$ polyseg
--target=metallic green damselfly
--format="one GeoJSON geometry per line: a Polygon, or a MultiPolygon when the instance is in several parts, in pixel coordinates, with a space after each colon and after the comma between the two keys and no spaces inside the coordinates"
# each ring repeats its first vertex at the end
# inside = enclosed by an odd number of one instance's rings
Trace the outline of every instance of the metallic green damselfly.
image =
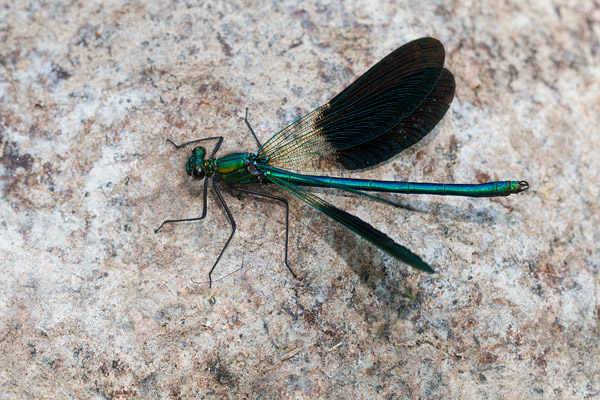
{"type": "Polygon", "coordinates": [[[231,224],[231,233],[209,272],[209,285],[212,285],[212,273],[236,231],[235,221],[216,183],[222,181],[235,191],[282,201],[286,208],[286,230],[285,263],[292,274],[297,276],[288,264],[289,209],[287,198],[263,192],[232,186],[243,184],[273,184],[287,191],[343,225],[402,262],[426,272],[435,271],[417,255],[361,219],[328,203],[303,187],[335,188],[376,198],[394,204],[398,203],[364,192],[383,192],[481,197],[505,196],[527,190],[530,185],[525,181],[500,181],[478,184],[442,184],[352,179],[302,174],[311,171],[355,170],[377,165],[416,143],[432,130],[445,114],[454,96],[455,84],[453,75],[443,67],[445,55],[443,45],[434,38],[422,38],[406,44],[388,55],[330,101],[281,130],[262,146],[247,119],[247,109],[245,121],[260,148],[255,152],[235,153],[219,158],[214,158],[223,140],[222,136],[199,139],[179,145],[167,140],[178,148],[208,140],[217,140],[216,145],[207,159],[205,147],[195,147],[186,165],[186,171],[193,179],[204,180],[203,209],[200,217],[164,221],[156,231],[168,223],[201,220],[207,215],[208,178],[212,178],[212,187],[231,224]]]}

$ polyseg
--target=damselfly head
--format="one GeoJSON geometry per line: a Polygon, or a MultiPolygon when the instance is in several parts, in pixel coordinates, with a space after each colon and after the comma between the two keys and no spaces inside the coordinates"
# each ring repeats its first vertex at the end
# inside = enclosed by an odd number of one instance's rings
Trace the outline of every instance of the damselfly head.
{"type": "Polygon", "coordinates": [[[206,151],[203,147],[199,146],[192,149],[192,154],[187,163],[186,168],[187,174],[198,180],[202,179],[206,176],[205,165],[204,156],[205,158],[206,151]]]}

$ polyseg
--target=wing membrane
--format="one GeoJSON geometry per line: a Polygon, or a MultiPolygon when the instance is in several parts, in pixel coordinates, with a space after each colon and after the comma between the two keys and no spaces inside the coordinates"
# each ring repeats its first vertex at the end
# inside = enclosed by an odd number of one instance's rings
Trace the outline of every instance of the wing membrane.
{"type": "Polygon", "coordinates": [[[413,267],[426,272],[431,273],[435,271],[417,255],[412,252],[408,249],[398,244],[385,234],[359,218],[330,204],[312,193],[288,182],[269,176],[269,180],[301,199],[321,212],[335,220],[389,254],[401,261],[413,267]]]}
{"type": "Polygon", "coordinates": [[[339,150],[337,155],[339,164],[345,169],[359,169],[375,165],[384,161],[399,153],[403,150],[415,144],[430,132],[444,116],[453,99],[455,90],[455,83],[453,75],[447,69],[443,69],[435,87],[432,91],[413,113],[403,119],[395,126],[387,132],[369,141],[359,145],[339,150]]]}
{"type": "Polygon", "coordinates": [[[348,167],[340,160],[339,151],[361,145],[387,133],[405,118],[409,117],[423,102],[433,90],[442,72],[445,54],[443,46],[438,40],[431,38],[422,38],[404,45],[387,56],[327,103],[282,130],[271,138],[259,151],[259,156],[274,166],[298,171],[343,169],[348,167]]]}

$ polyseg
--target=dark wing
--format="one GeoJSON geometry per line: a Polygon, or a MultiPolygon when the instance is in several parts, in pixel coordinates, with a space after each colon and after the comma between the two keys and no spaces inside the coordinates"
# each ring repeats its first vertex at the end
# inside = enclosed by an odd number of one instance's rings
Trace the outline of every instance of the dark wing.
{"type": "Polygon", "coordinates": [[[326,104],[303,117],[274,135],[258,152],[259,158],[268,159],[269,164],[282,168],[302,171],[313,170],[331,170],[348,168],[340,159],[340,151],[361,145],[387,133],[401,121],[413,114],[433,90],[442,72],[445,54],[443,46],[438,40],[431,38],[422,38],[404,45],[387,56],[326,104]]]}
{"type": "Polygon", "coordinates": [[[433,129],[446,113],[454,96],[455,88],[455,83],[453,75],[447,69],[443,69],[438,81],[432,92],[428,96],[413,113],[403,119],[386,133],[359,145],[340,150],[337,154],[338,162],[343,168],[351,170],[364,168],[378,164],[390,158],[418,142],[433,129]]]}
{"type": "Polygon", "coordinates": [[[333,219],[359,235],[387,253],[399,260],[413,267],[426,272],[431,273],[435,271],[418,256],[406,248],[396,243],[389,236],[357,217],[332,205],[308,191],[300,187],[280,179],[268,176],[269,180],[286,190],[333,219]]]}

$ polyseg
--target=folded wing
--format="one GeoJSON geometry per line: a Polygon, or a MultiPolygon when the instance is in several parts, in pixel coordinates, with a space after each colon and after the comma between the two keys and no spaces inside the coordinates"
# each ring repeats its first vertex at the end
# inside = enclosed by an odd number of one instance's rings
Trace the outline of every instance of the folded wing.
{"type": "Polygon", "coordinates": [[[441,118],[447,109],[454,92],[454,82],[451,74],[443,68],[445,54],[442,44],[434,38],[422,38],[404,45],[387,56],[326,104],[303,117],[274,135],[259,151],[259,156],[271,165],[281,168],[299,171],[315,171],[363,168],[383,161],[422,138],[441,118]],[[385,147],[385,158],[368,156],[370,146],[376,149],[385,147]],[[448,77],[452,80],[452,89],[449,101],[448,77]],[[443,86],[436,87],[441,76],[445,78],[443,86]],[[395,129],[405,118],[408,122],[400,129],[395,129]],[[438,103],[447,105],[440,108],[438,103]]]}

